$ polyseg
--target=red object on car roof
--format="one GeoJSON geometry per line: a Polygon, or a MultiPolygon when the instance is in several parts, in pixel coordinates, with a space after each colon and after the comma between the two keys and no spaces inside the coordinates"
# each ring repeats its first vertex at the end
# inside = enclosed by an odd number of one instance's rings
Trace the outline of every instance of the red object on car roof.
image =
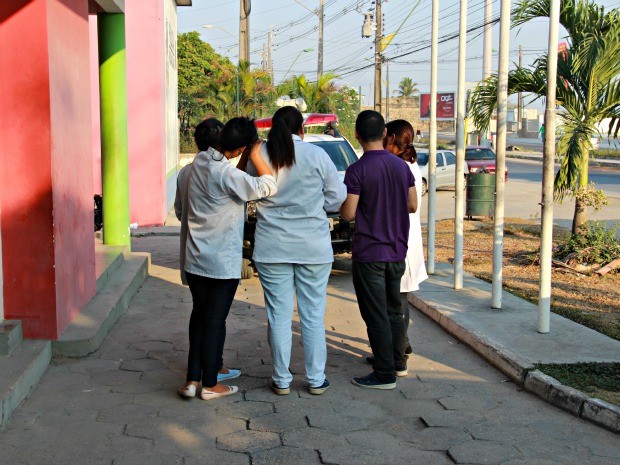
{"type": "MultiPolygon", "coordinates": [[[[338,123],[338,118],[335,114],[313,113],[309,114],[304,114],[304,126],[317,126],[326,125],[329,123],[338,123]]],[[[272,118],[270,117],[255,120],[255,126],[259,129],[267,129],[271,128],[272,122],[272,118]]]]}

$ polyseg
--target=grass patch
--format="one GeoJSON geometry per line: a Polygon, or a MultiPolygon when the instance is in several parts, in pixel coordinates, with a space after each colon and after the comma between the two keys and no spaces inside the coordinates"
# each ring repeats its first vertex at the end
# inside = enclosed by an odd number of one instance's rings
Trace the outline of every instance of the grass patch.
{"type": "Polygon", "coordinates": [[[592,150],[589,155],[593,158],[606,159],[620,159],[620,150],[614,149],[600,149],[596,150],[592,150]]]}
{"type": "Polygon", "coordinates": [[[572,387],[586,393],[592,397],[597,397],[608,402],[620,405],[620,363],[578,363],[574,364],[534,364],[535,368],[559,381],[564,385],[572,387]]]}

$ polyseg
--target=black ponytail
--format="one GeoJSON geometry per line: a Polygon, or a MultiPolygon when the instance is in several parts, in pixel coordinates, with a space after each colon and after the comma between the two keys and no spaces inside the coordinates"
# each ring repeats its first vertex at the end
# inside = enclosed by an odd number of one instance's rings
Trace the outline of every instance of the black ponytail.
{"type": "Polygon", "coordinates": [[[292,166],[295,162],[295,156],[294,145],[292,135],[298,133],[302,126],[303,122],[303,117],[300,111],[290,105],[277,110],[272,119],[272,127],[268,134],[268,139],[266,145],[270,163],[276,172],[281,168],[286,168],[292,166]]]}

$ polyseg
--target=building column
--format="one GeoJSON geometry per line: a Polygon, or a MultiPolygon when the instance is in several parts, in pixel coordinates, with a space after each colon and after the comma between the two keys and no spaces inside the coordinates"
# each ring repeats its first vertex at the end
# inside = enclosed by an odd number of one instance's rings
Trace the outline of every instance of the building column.
{"type": "Polygon", "coordinates": [[[103,213],[103,237],[105,245],[122,245],[130,247],[129,212],[129,187],[128,164],[126,68],[125,29],[125,14],[100,13],[98,17],[98,26],[101,120],[101,150],[103,213]]]}

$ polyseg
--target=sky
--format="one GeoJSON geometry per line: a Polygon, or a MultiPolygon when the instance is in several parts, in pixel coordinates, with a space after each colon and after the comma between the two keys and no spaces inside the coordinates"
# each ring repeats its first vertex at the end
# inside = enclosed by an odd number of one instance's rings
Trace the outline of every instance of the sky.
{"type": "MultiPolygon", "coordinates": [[[[304,74],[311,80],[316,80],[318,55],[318,16],[312,12],[318,10],[319,0],[252,0],[250,19],[250,61],[253,66],[261,66],[263,46],[267,44],[269,29],[273,31],[273,62],[275,82],[279,83],[290,68],[289,76],[304,74]],[[303,53],[303,49],[315,49],[303,53]]],[[[375,10],[374,2],[357,0],[324,0],[324,59],[323,72],[333,72],[339,76],[337,82],[357,89],[361,87],[366,103],[372,101],[374,38],[361,38],[364,13],[375,10]]],[[[407,76],[417,83],[421,92],[430,92],[431,0],[383,0],[384,35],[399,31],[383,54],[389,59],[389,90],[395,90],[402,79],[407,76]]],[[[239,0],[193,0],[193,7],[178,7],[178,27],[180,33],[198,31],[204,41],[212,45],[218,53],[227,56],[236,63],[238,54],[239,0]],[[211,25],[217,27],[208,29],[202,25],[211,25]]],[[[449,38],[458,34],[459,0],[439,0],[439,38],[447,40],[439,44],[438,91],[455,91],[457,87],[458,38],[449,38]]],[[[510,63],[517,63],[519,46],[523,47],[523,65],[529,65],[548,46],[548,20],[537,19],[510,32],[510,63]]],[[[468,0],[467,28],[476,28],[467,35],[466,68],[466,81],[473,82],[482,79],[484,0],[468,0]]],[[[492,68],[497,69],[499,42],[499,22],[492,27],[493,49],[492,68]]],[[[620,0],[601,0],[594,2],[608,9],[620,7],[620,0]]],[[[499,18],[500,0],[493,0],[493,18],[499,18]]],[[[385,96],[386,72],[384,64],[382,76],[385,96]]],[[[567,32],[560,30],[560,41],[567,32]]]]}

